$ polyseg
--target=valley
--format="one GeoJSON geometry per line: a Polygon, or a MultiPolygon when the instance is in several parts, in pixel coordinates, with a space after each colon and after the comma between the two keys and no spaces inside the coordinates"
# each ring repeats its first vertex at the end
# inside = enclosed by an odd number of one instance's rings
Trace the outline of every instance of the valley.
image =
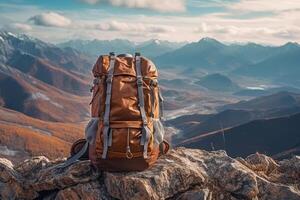
{"type": "Polygon", "coordinates": [[[299,72],[298,68],[300,47],[297,43],[290,43],[280,46],[265,46],[253,43],[243,44],[224,44],[212,38],[204,38],[194,43],[175,43],[157,40],[152,40],[137,44],[126,40],[96,41],[71,41],[54,45],[22,34],[18,35],[1,30],[0,51],[0,152],[1,156],[17,161],[36,155],[45,155],[51,158],[65,157],[69,154],[70,145],[77,139],[82,138],[84,134],[84,128],[89,119],[89,104],[91,97],[89,90],[92,84],[91,70],[98,55],[109,52],[113,50],[118,53],[140,51],[146,56],[152,59],[159,71],[159,82],[164,98],[166,138],[175,146],[182,146],[212,150],[222,149],[227,151],[230,156],[246,156],[257,151],[281,159],[299,153],[300,136],[297,131],[300,111],[300,86],[298,82],[299,72]]]}

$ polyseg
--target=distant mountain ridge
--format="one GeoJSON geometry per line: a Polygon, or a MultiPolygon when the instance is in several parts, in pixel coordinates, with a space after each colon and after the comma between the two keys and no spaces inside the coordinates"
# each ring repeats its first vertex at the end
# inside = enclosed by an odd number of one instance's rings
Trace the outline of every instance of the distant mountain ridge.
{"type": "Polygon", "coordinates": [[[284,45],[275,49],[275,53],[264,60],[258,63],[240,68],[239,68],[232,72],[235,74],[254,77],[274,79],[273,80],[278,83],[288,83],[300,86],[300,82],[297,78],[300,74],[300,70],[299,66],[300,62],[300,45],[296,43],[288,43],[284,45]]]}
{"type": "Polygon", "coordinates": [[[58,66],[65,68],[63,69],[85,72],[90,69],[87,67],[91,65],[91,58],[71,48],[60,48],[52,44],[44,42],[38,39],[30,37],[26,35],[22,34],[14,34],[10,32],[0,31],[1,40],[0,41],[0,62],[6,63],[9,58],[17,51],[32,55],[38,57],[58,66]]]}
{"type": "Polygon", "coordinates": [[[2,65],[0,63],[0,106],[23,113],[29,116],[47,121],[62,122],[77,122],[82,120],[88,116],[88,99],[84,97],[76,96],[61,90],[53,86],[47,84],[31,76],[11,67],[2,65]]]}
{"type": "Polygon", "coordinates": [[[258,152],[266,154],[270,156],[274,156],[278,159],[283,159],[300,153],[300,139],[299,135],[300,123],[300,113],[295,115],[269,119],[265,119],[257,120],[238,126],[213,133],[189,139],[179,144],[191,148],[203,148],[207,150],[215,150],[224,149],[230,156],[237,157],[245,157],[253,153],[258,152]],[[283,152],[289,152],[289,154],[281,153],[283,152]]]}
{"type": "Polygon", "coordinates": [[[300,46],[299,44],[290,42],[280,46],[265,46],[253,43],[241,44],[224,44],[212,38],[204,38],[196,42],[189,43],[182,47],[173,51],[166,53],[155,58],[154,60],[159,66],[172,68],[176,67],[180,68],[184,67],[192,70],[195,68],[203,70],[210,73],[229,73],[248,76],[257,76],[270,79],[279,78],[288,80],[293,74],[292,80],[296,80],[296,78],[299,74],[298,66],[300,62],[299,58],[300,46]]]}
{"type": "Polygon", "coordinates": [[[213,71],[229,71],[230,69],[234,69],[244,65],[248,65],[250,62],[236,54],[231,51],[233,50],[228,50],[230,47],[214,39],[208,38],[204,38],[199,41],[187,44],[184,46],[174,51],[158,56],[155,60],[159,66],[176,67],[189,67],[202,68],[206,70],[213,71]]]}
{"type": "Polygon", "coordinates": [[[0,31],[1,40],[0,43],[0,64],[17,69],[22,72],[30,75],[48,84],[70,93],[80,95],[85,95],[89,94],[88,72],[89,72],[92,66],[91,58],[73,49],[69,48],[62,49],[53,45],[25,35],[16,35],[9,32],[0,31]]]}
{"type": "Polygon", "coordinates": [[[108,54],[109,52],[122,53],[129,53],[140,52],[144,55],[151,58],[155,57],[174,50],[186,44],[182,42],[172,42],[155,39],[152,39],[144,42],[138,43],[123,39],[105,40],[99,40],[95,39],[93,40],[72,40],[62,43],[58,44],[58,46],[63,47],[71,47],[80,51],[94,56],[98,56],[104,54],[108,54]]]}
{"type": "Polygon", "coordinates": [[[85,97],[89,94],[89,80],[87,72],[91,70],[92,64],[87,56],[71,48],[66,49],[62,49],[53,45],[25,35],[16,35],[12,33],[1,31],[0,34],[0,90],[0,106],[21,112],[30,116],[47,121],[73,122],[82,120],[88,116],[88,98],[85,97]]]}
{"type": "MultiPolygon", "coordinates": [[[[190,116],[188,115],[167,121],[167,126],[172,126],[182,131],[180,133],[173,136],[173,144],[178,145],[183,145],[188,140],[188,147],[195,147],[202,148],[202,142],[197,143],[198,139],[206,138],[215,137],[214,135],[219,133],[218,140],[222,139],[220,132],[233,129],[239,127],[257,120],[262,120],[276,118],[283,118],[299,114],[300,116],[300,94],[288,92],[280,92],[272,95],[256,98],[252,100],[239,102],[239,103],[223,106],[219,109],[219,113],[207,115],[195,114],[190,116]]],[[[205,149],[211,148],[209,143],[205,139],[205,149]]],[[[252,130],[248,129],[249,134],[258,132],[258,129],[252,130]]],[[[260,131],[261,134],[271,134],[268,132],[260,131]]],[[[234,153],[238,155],[237,148],[234,153]]],[[[288,124],[283,125],[288,129],[288,124]]]]}
{"type": "Polygon", "coordinates": [[[241,101],[237,103],[233,104],[226,105],[219,108],[221,111],[229,109],[234,109],[239,110],[237,109],[248,110],[270,110],[279,109],[296,106],[300,106],[300,94],[291,92],[282,91],[275,94],[260,97],[247,101],[241,101]]]}

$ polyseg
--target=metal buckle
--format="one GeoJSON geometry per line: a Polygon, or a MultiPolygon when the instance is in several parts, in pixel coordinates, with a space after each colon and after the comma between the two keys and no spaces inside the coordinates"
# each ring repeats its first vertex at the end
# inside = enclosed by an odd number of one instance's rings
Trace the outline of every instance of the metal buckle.
{"type": "Polygon", "coordinates": [[[142,77],[138,77],[137,80],[137,84],[138,86],[142,86],[143,84],[143,82],[142,77]]]}
{"type": "Polygon", "coordinates": [[[112,83],[112,79],[114,78],[111,77],[107,77],[106,82],[108,83],[112,83]]]}
{"type": "Polygon", "coordinates": [[[132,159],[133,158],[133,154],[129,151],[127,151],[126,154],[126,158],[128,159],[132,159]]]}

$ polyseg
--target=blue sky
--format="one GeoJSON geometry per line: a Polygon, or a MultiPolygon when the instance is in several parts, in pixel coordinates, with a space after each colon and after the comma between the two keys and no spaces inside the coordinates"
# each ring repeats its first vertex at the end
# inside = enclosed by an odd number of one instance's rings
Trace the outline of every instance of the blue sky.
{"type": "Polygon", "coordinates": [[[268,44],[282,44],[288,41],[293,41],[300,42],[300,0],[255,0],[50,0],[0,0],[0,27],[9,31],[23,33],[54,43],[74,39],[111,39],[120,38],[132,40],[137,42],[155,38],[158,39],[174,41],[196,41],[204,37],[212,37],[225,42],[254,42],[268,44]]]}

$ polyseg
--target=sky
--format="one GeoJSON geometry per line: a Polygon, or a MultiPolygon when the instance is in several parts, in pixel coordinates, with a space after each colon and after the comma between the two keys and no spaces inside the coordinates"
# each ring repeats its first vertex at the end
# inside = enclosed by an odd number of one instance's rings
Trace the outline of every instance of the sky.
{"type": "Polygon", "coordinates": [[[211,37],[224,42],[237,42],[241,43],[252,42],[264,44],[279,45],[291,41],[300,43],[300,0],[50,0],[0,0],[0,28],[8,31],[27,34],[49,42],[57,43],[77,39],[89,40],[98,39],[102,40],[123,39],[139,42],[151,39],[157,39],[182,42],[183,41],[197,41],[204,37],[211,37]]]}

